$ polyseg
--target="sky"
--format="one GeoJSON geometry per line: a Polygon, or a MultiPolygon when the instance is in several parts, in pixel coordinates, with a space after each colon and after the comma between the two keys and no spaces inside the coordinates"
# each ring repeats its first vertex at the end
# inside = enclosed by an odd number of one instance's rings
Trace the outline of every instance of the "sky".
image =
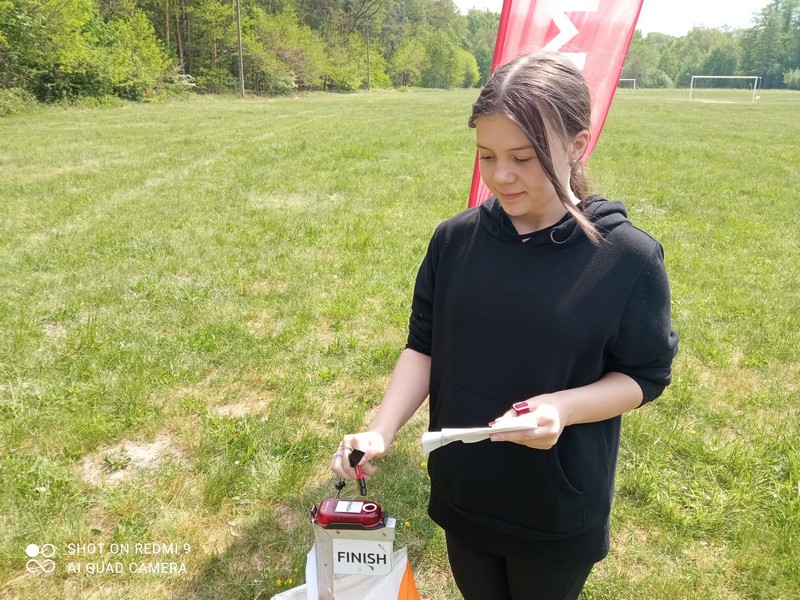
{"type": "MultiPolygon", "coordinates": [[[[658,32],[678,36],[684,35],[695,26],[745,28],[752,26],[752,16],[769,4],[771,0],[644,0],[637,26],[644,34],[658,32]]],[[[453,0],[464,15],[471,8],[488,9],[499,13],[502,7],[502,0],[453,0]]]]}

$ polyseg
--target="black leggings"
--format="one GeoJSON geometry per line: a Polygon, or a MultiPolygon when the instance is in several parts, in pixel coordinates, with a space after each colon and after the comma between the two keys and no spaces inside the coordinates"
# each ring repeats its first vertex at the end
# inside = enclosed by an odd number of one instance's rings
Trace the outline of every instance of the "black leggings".
{"type": "Polygon", "coordinates": [[[577,600],[593,565],[574,567],[552,567],[522,560],[517,560],[488,553],[446,533],[448,556],[455,581],[465,600],[577,600]]]}

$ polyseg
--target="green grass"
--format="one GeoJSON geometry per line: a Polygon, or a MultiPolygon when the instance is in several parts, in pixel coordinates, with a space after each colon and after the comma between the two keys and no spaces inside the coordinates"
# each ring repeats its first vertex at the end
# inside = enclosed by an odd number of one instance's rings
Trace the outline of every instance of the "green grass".
{"type": "MultiPolygon", "coordinates": [[[[333,491],[327,460],[343,433],[360,429],[381,395],[403,343],[413,279],[434,225],[465,206],[474,154],[473,133],[465,127],[474,91],[318,95],[272,100],[199,97],[173,103],[102,109],[45,109],[0,120],[0,521],[0,598],[265,598],[303,579],[304,556],[314,538],[306,519],[309,507],[333,491]],[[186,575],[86,574],[86,562],[183,561],[186,575]],[[24,550],[29,543],[56,545],[56,573],[27,575],[24,550]],[[129,555],[69,555],[68,543],[130,544],[129,555]],[[181,553],[165,557],[136,553],[134,543],[178,544],[181,553]],[[83,563],[82,573],[67,573],[68,563],[83,563]]],[[[598,191],[625,202],[634,221],[664,243],[673,290],[674,322],[682,337],[673,386],[655,404],[626,417],[613,519],[612,555],[589,578],[585,599],[788,599],[800,590],[800,379],[796,183],[799,179],[800,93],[762,91],[760,104],[687,102],[687,92],[638,90],[619,93],[589,167],[598,191]]],[[[442,600],[459,598],[449,578],[441,533],[426,517],[427,481],[418,442],[426,417],[422,413],[404,431],[369,490],[402,524],[398,544],[407,545],[423,597],[442,600]]]]}

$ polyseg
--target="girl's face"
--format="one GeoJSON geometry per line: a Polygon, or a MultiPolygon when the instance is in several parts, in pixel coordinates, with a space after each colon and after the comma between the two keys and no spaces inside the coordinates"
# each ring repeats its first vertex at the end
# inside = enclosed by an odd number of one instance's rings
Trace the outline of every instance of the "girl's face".
{"type": "MultiPolygon", "coordinates": [[[[547,227],[557,222],[566,212],[557,195],[555,189],[541,167],[532,144],[523,131],[510,119],[504,115],[488,115],[476,119],[476,142],[479,154],[481,176],[487,187],[497,198],[519,233],[527,233],[547,227]]],[[[563,189],[572,197],[569,183],[571,162],[580,158],[588,140],[589,132],[583,131],[576,135],[568,149],[563,148],[558,137],[547,125],[547,132],[554,168],[563,189]]]]}

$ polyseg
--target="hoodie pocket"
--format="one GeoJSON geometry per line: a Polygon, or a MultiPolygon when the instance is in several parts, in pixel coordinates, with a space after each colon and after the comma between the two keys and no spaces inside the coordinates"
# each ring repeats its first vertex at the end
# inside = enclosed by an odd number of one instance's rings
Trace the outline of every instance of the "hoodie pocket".
{"type": "Polygon", "coordinates": [[[554,448],[546,451],[550,458],[549,463],[552,469],[554,481],[559,485],[564,493],[568,495],[579,496],[583,496],[583,492],[575,487],[570,481],[566,474],[559,458],[558,451],[554,448]]]}
{"type": "MultiPolygon", "coordinates": [[[[487,440],[470,444],[455,442],[431,452],[428,463],[433,493],[464,517],[496,530],[527,537],[550,538],[566,537],[585,528],[584,493],[573,485],[565,474],[555,449],[543,451],[508,442],[491,442],[487,440]]],[[[505,411],[510,404],[467,392],[443,380],[437,394],[435,415],[432,414],[432,428],[484,426],[505,411]]]]}

